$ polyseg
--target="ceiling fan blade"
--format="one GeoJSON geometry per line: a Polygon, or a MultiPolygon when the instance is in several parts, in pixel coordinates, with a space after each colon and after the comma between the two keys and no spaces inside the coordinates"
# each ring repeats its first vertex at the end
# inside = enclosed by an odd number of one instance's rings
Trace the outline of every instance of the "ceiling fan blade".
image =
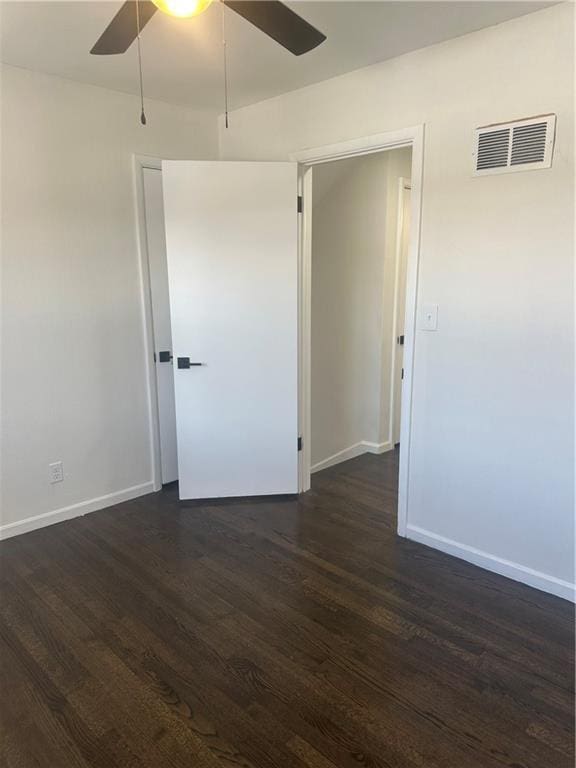
{"type": "MultiPolygon", "coordinates": [[[[136,0],[127,0],[121,7],[101,36],[89,52],[96,55],[107,55],[124,53],[130,46],[137,36],[136,0]]],[[[154,3],[149,0],[139,0],[139,25],[141,31],[157,10],[154,3]]]]}
{"type": "Polygon", "coordinates": [[[300,55],[309,51],[316,47],[325,40],[326,36],[317,30],[300,16],[278,0],[223,0],[224,4],[244,18],[286,48],[295,55],[300,55]]]}

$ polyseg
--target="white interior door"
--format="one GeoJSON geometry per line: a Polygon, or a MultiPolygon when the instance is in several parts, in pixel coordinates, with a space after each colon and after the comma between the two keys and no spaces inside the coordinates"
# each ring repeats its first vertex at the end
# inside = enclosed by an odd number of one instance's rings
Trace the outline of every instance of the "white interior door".
{"type": "Polygon", "coordinates": [[[160,169],[143,168],[143,175],[147,245],[148,254],[155,354],[155,367],[158,402],[162,484],[169,483],[178,479],[178,470],[173,366],[169,356],[172,350],[172,344],[164,219],[162,184],[162,173],[160,169]]]}
{"type": "Polygon", "coordinates": [[[398,255],[398,276],[396,292],[396,326],[395,367],[393,427],[393,441],[395,445],[400,442],[402,384],[406,302],[406,287],[407,261],[409,245],[410,219],[410,190],[409,181],[402,179],[399,202],[399,225],[398,229],[400,240],[397,251],[398,255]]]}
{"type": "Polygon", "coordinates": [[[168,161],[163,163],[164,203],[173,343],[180,499],[294,493],[298,492],[297,289],[297,172],[295,163],[267,163],[168,161]]]}

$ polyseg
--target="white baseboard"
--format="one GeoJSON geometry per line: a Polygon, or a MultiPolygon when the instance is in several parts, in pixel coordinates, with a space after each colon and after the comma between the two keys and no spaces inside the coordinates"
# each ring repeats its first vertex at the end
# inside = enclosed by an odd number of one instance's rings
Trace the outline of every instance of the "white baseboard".
{"type": "Polygon", "coordinates": [[[378,443],[363,441],[363,444],[366,448],[366,452],[377,454],[381,454],[390,451],[394,447],[390,441],[387,441],[382,443],[378,443]]]}
{"type": "Polygon", "coordinates": [[[552,576],[460,543],[413,525],[408,525],[406,534],[408,538],[462,559],[480,567],[528,585],[535,588],[570,601],[575,602],[576,594],[576,585],[552,576]]]}
{"type": "Polygon", "coordinates": [[[0,526],[0,540],[5,539],[90,513],[98,510],[154,492],[154,485],[152,481],[143,484],[131,487],[123,490],[35,516],[29,517],[22,520],[0,526]]]}
{"type": "Polygon", "coordinates": [[[342,450],[311,466],[310,472],[314,473],[356,457],[366,453],[381,454],[394,448],[390,442],[381,443],[377,443],[366,441],[361,441],[351,446],[342,450]]]}

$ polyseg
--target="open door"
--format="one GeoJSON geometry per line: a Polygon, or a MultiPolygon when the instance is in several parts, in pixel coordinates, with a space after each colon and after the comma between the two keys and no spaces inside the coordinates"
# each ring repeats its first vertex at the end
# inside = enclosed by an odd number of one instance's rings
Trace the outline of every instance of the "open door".
{"type": "Polygon", "coordinates": [[[392,420],[392,430],[393,444],[397,445],[400,441],[401,425],[401,404],[403,384],[405,324],[406,304],[406,285],[410,227],[410,181],[402,178],[400,187],[399,206],[399,220],[397,258],[396,313],[396,338],[394,376],[394,404],[392,420]]]}
{"type": "Polygon", "coordinates": [[[173,349],[180,499],[298,493],[298,392],[297,359],[298,319],[297,278],[297,165],[292,163],[165,161],[162,168],[173,349]]]}

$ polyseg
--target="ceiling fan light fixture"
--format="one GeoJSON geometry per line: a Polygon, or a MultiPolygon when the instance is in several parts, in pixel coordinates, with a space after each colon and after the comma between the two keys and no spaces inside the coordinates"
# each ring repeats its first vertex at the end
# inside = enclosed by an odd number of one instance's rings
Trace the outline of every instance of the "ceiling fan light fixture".
{"type": "MultiPolygon", "coordinates": [[[[322,43],[326,37],[280,0],[220,0],[221,4],[237,14],[295,55],[299,56],[312,50],[322,43]]],[[[214,0],[126,0],[91,49],[90,53],[96,55],[114,55],[126,52],[158,10],[169,15],[182,18],[196,16],[204,12],[214,0]]]]}
{"type": "Polygon", "coordinates": [[[182,18],[197,16],[206,10],[213,0],[153,0],[154,5],[161,11],[172,16],[182,18]]]}

